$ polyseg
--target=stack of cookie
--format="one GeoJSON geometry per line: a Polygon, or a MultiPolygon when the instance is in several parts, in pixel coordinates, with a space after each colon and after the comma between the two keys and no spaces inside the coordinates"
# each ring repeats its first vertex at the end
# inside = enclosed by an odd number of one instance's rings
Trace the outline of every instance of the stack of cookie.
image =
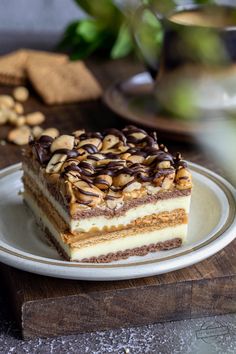
{"type": "Polygon", "coordinates": [[[96,79],[83,62],[79,61],[75,62],[70,62],[67,56],[63,54],[52,53],[30,50],[26,50],[22,49],[7,55],[0,57],[0,83],[11,85],[20,85],[24,84],[29,80],[35,89],[42,98],[46,104],[60,104],[86,100],[98,99],[101,96],[102,90],[96,79]]]}
{"type": "MultiPolygon", "coordinates": [[[[34,138],[39,138],[42,134],[51,136],[54,138],[59,135],[59,131],[55,128],[50,128],[44,131],[41,125],[45,120],[45,115],[41,112],[33,112],[26,114],[23,103],[29,98],[29,92],[27,88],[23,86],[29,81],[46,104],[52,105],[96,99],[101,96],[102,90],[99,84],[93,75],[88,69],[83,62],[79,61],[75,62],[70,62],[67,56],[63,54],[52,53],[30,50],[19,50],[10,54],[0,57],[0,84],[12,85],[17,86],[13,91],[11,95],[0,95],[0,126],[9,125],[12,127],[8,133],[7,140],[18,145],[24,145],[28,143],[30,135],[34,138]]],[[[5,140],[0,142],[5,144],[5,140]]]]}

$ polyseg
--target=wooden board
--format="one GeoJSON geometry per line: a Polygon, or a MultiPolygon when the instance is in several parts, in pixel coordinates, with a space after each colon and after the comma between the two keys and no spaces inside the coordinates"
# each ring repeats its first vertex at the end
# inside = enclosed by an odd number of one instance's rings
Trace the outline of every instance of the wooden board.
{"type": "MultiPolygon", "coordinates": [[[[164,275],[128,281],[110,282],[92,282],[64,280],[45,277],[20,271],[0,264],[0,270],[9,301],[9,308],[12,309],[22,329],[23,338],[29,338],[41,336],[50,336],[146,324],[161,321],[175,320],[236,312],[236,241],[221,252],[207,260],[191,267],[164,275]]],[[[50,107],[44,106],[35,94],[26,105],[29,111],[42,110],[48,117],[44,127],[56,126],[63,132],[69,132],[77,128],[84,127],[88,129],[97,130],[109,127],[124,127],[124,122],[111,112],[100,102],[90,102],[78,104],[50,107]]],[[[96,74],[105,88],[117,77],[124,78],[139,71],[140,67],[131,62],[111,62],[96,63],[90,62],[90,66],[96,74]]],[[[207,153],[203,154],[196,145],[186,145],[165,140],[173,151],[182,151],[187,159],[203,164],[217,171],[215,164],[207,160],[207,153]]],[[[20,148],[8,144],[0,147],[0,168],[16,162],[20,160],[20,148]]],[[[4,137],[7,129],[0,128],[0,139],[4,137]]],[[[11,88],[1,87],[0,93],[10,92],[11,88]]]]}
{"type": "Polygon", "coordinates": [[[236,241],[224,250],[209,259],[194,266],[168,274],[128,281],[110,282],[94,282],[63,280],[34,275],[7,267],[2,267],[6,286],[9,290],[11,307],[13,305],[24,338],[44,337],[115,328],[148,324],[158,322],[191,318],[223,314],[236,312],[236,260],[235,256],[236,246],[236,241]]]}

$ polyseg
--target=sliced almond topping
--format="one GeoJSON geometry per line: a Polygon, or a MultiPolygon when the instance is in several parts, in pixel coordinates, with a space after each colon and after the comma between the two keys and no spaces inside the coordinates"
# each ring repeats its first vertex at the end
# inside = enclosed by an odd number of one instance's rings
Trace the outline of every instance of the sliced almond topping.
{"type": "Polygon", "coordinates": [[[101,139],[97,138],[88,138],[90,139],[86,139],[79,142],[78,148],[80,148],[84,146],[85,145],[93,145],[99,150],[101,148],[102,144],[101,139]]]}
{"type": "Polygon", "coordinates": [[[93,207],[97,206],[101,201],[102,194],[100,192],[97,188],[91,187],[85,182],[81,181],[74,183],[74,185],[78,188],[73,190],[76,197],[80,202],[90,206],[93,207]]]}
{"type": "Polygon", "coordinates": [[[60,172],[61,168],[63,164],[67,158],[67,155],[65,154],[54,154],[48,163],[47,167],[46,168],[46,173],[56,173],[60,172]]]}
{"type": "Polygon", "coordinates": [[[79,129],[81,130],[77,130],[72,133],[76,138],[79,138],[83,133],[84,135],[85,131],[84,129],[79,129]]]}
{"type": "Polygon", "coordinates": [[[175,177],[175,171],[172,171],[174,172],[166,176],[165,177],[162,183],[161,188],[164,189],[168,190],[169,189],[173,186],[173,184],[175,177]]]}
{"type": "Polygon", "coordinates": [[[122,190],[124,191],[122,192],[129,193],[127,192],[132,192],[132,191],[141,189],[141,185],[142,187],[141,183],[137,182],[134,182],[130,184],[122,190]]]}
{"type": "Polygon", "coordinates": [[[170,161],[162,161],[160,162],[159,162],[157,166],[158,168],[163,169],[170,168],[171,166],[171,165],[170,161]]]}
{"type": "Polygon", "coordinates": [[[116,187],[121,187],[125,185],[134,180],[134,177],[128,174],[121,174],[113,178],[113,185],[116,187]]]}
{"type": "Polygon", "coordinates": [[[51,152],[55,152],[56,150],[63,149],[67,149],[72,150],[74,146],[74,143],[75,137],[70,135],[61,135],[53,141],[50,148],[51,152]]]}
{"type": "Polygon", "coordinates": [[[41,135],[44,135],[49,136],[53,138],[55,138],[59,136],[59,132],[58,129],[54,128],[48,128],[44,130],[43,131],[41,135]]]}
{"type": "Polygon", "coordinates": [[[96,177],[94,181],[94,185],[98,188],[102,190],[105,190],[109,188],[112,184],[112,177],[108,175],[102,174],[104,175],[100,175],[96,177]]]}
{"type": "Polygon", "coordinates": [[[134,137],[135,139],[140,140],[144,139],[147,135],[141,132],[133,132],[135,133],[131,133],[130,136],[134,137]]]}
{"type": "Polygon", "coordinates": [[[142,163],[144,161],[144,157],[140,155],[131,155],[127,160],[133,163],[142,163]]]}
{"type": "Polygon", "coordinates": [[[182,168],[178,170],[177,169],[175,181],[177,185],[177,188],[181,190],[186,189],[192,188],[192,178],[191,174],[189,170],[185,168],[182,168]]]}
{"type": "Polygon", "coordinates": [[[104,137],[102,145],[102,150],[106,150],[110,149],[120,142],[119,138],[118,137],[114,135],[108,134],[108,135],[104,137]]]}

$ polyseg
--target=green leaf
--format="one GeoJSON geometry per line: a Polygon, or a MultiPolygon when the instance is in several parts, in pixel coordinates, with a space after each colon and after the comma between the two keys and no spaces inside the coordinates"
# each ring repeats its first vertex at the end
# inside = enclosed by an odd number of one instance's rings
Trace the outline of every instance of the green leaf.
{"type": "Polygon", "coordinates": [[[80,0],[75,0],[76,2],[86,13],[95,18],[97,18],[107,23],[115,25],[120,22],[123,17],[123,15],[119,9],[114,3],[112,0],[80,0]]]}
{"type": "Polygon", "coordinates": [[[130,53],[133,48],[133,43],[132,38],[129,27],[128,26],[125,22],[120,28],[120,30],[118,34],[118,36],[115,43],[112,48],[111,53],[111,58],[114,59],[120,58],[125,56],[130,53]]]}
{"type": "Polygon", "coordinates": [[[96,20],[92,19],[84,19],[86,20],[81,20],[76,29],[76,34],[77,34],[83,38],[86,42],[93,42],[99,35],[103,29],[104,28],[100,25],[102,24],[96,20]]]}

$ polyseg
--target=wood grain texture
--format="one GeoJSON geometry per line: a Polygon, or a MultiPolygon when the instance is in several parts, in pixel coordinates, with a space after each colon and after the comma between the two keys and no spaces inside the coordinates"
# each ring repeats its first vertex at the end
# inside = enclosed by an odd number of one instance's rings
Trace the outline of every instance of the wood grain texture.
{"type": "MultiPolygon", "coordinates": [[[[212,257],[194,266],[167,274],[140,279],[112,282],[91,282],[56,279],[23,272],[3,265],[0,268],[6,288],[9,293],[10,307],[14,309],[17,318],[24,338],[31,338],[37,336],[54,336],[58,335],[146,324],[161,321],[165,321],[227,313],[236,312],[236,240],[231,245],[212,257]]],[[[48,117],[44,127],[57,126],[61,132],[70,132],[81,127],[93,130],[98,130],[109,127],[123,127],[125,122],[106,108],[101,101],[50,107],[45,107],[31,88],[32,96],[26,107],[27,111],[42,110],[48,117]]],[[[88,62],[88,66],[94,72],[104,88],[117,78],[121,79],[143,70],[134,60],[110,62],[96,60],[88,62]]],[[[214,161],[195,144],[190,145],[164,140],[172,151],[181,151],[186,159],[202,164],[222,174],[214,161]]],[[[19,147],[8,144],[0,147],[0,168],[20,161],[21,154],[19,147]]],[[[0,87],[0,93],[12,92],[10,87],[0,87]]],[[[6,129],[0,128],[0,140],[6,135],[6,129]]]]}

